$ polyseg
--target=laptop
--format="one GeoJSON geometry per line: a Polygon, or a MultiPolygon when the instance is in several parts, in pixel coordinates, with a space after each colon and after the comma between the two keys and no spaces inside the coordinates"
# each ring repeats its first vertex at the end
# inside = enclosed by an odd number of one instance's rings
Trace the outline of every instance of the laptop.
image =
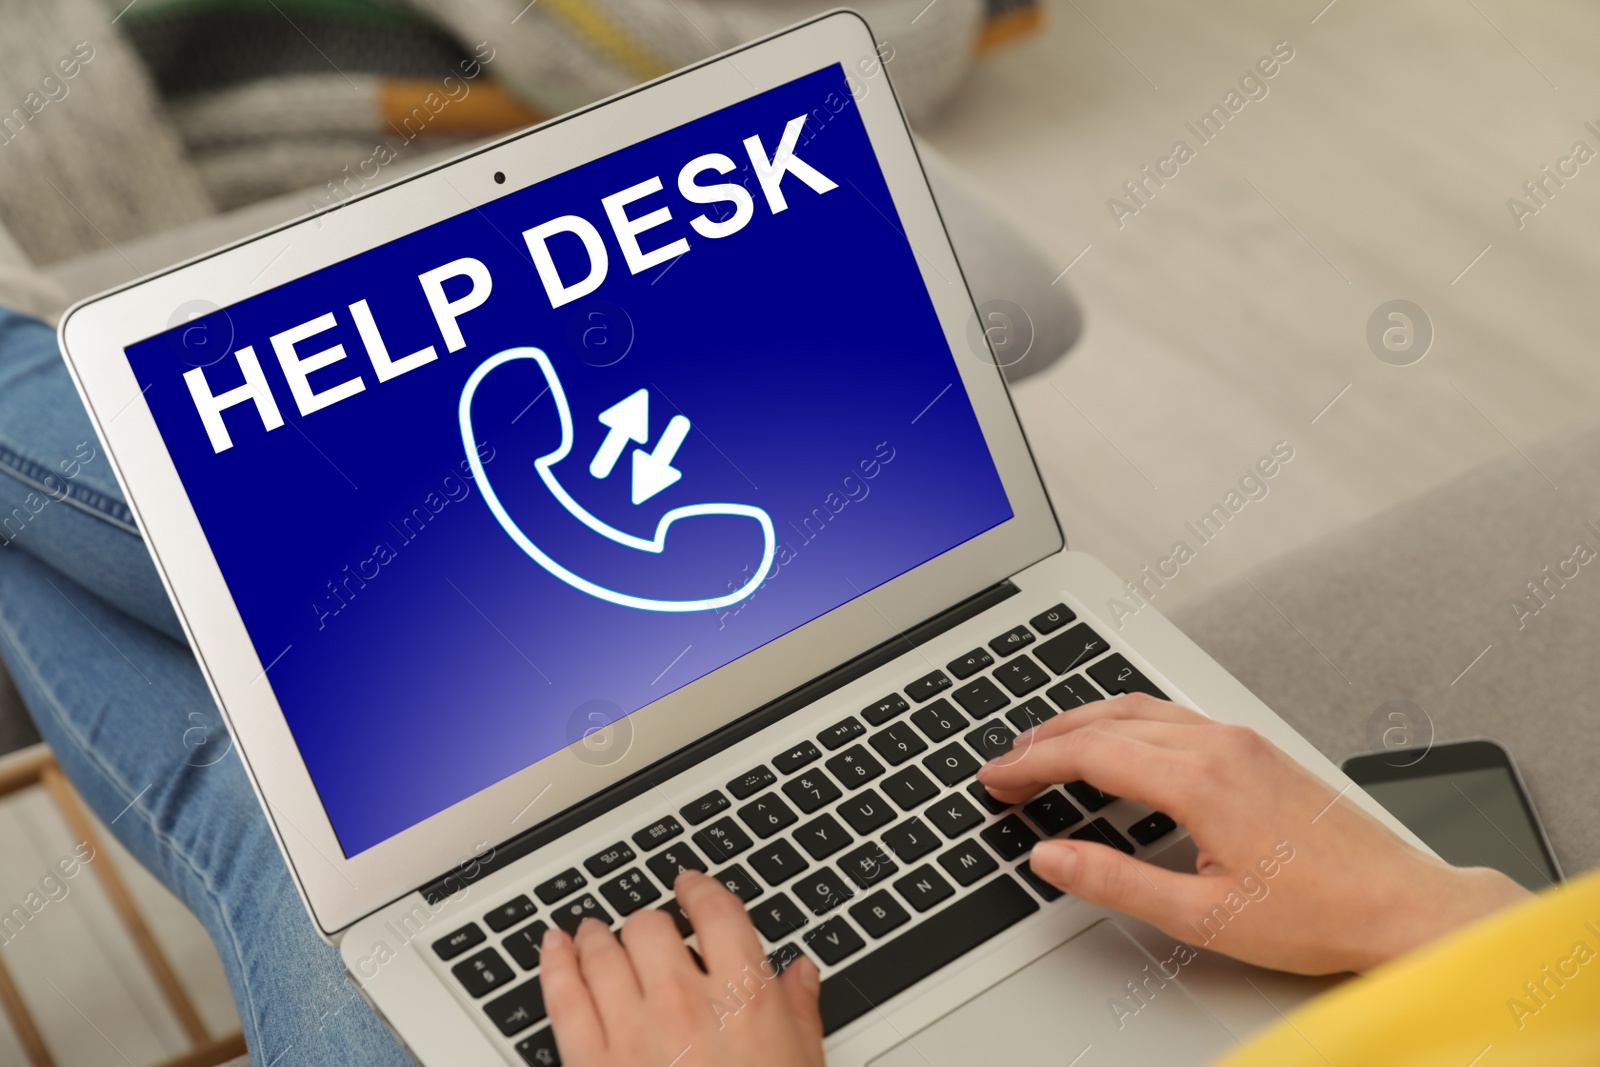
{"type": "Polygon", "coordinates": [[[993,802],[972,775],[1026,727],[1108,694],[1151,692],[1258,730],[1398,832],[1406,831],[1154,609],[1125,610],[1134,588],[1065,542],[943,227],[869,26],[842,11],[812,21],[79,305],[62,322],[61,344],[314,924],[340,951],[351,981],[422,1065],[558,1064],[538,978],[542,931],[667,907],[678,871],[705,868],[744,899],[776,969],[804,954],[818,963],[830,1063],[965,1065],[1002,1053],[1018,1064],[1203,1063],[1327,984],[1248,968],[1132,921],[1064,895],[1031,874],[1027,851],[1040,837],[1076,836],[1181,869],[1195,847],[1169,817],[1075,781],[1014,809],[993,802]]]}

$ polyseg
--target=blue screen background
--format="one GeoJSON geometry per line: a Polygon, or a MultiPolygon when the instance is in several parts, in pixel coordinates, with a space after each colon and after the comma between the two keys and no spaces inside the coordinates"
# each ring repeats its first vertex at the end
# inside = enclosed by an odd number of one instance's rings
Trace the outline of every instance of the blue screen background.
{"type": "MultiPolygon", "coordinates": [[[[212,314],[206,326],[232,346],[204,371],[213,395],[243,382],[234,352],[252,344],[287,425],[268,431],[250,403],[223,412],[234,447],[214,453],[182,377],[197,361],[174,330],[128,348],[128,357],[261,660],[345,853],[354,855],[575,741],[600,707],[628,714],[1011,517],[1009,505],[841,70],[835,65],[212,314]],[[501,530],[465,469],[456,406],[468,374],[495,352],[530,344],[548,352],[570,400],[576,435],[572,454],[554,469],[563,484],[602,520],[647,538],[667,509],[711,500],[765,508],[777,529],[778,564],[754,594],[725,611],[666,613],[617,606],[568,587],[535,563],[501,530]],[[629,454],[604,481],[587,470],[607,431],[596,415],[640,388],[649,390],[651,448],[674,413],[694,424],[674,461],[682,480],[636,507],[629,498],[629,454]],[[552,310],[520,234],[565,213],[586,217],[605,235],[611,265],[594,295],[552,310]],[[707,151],[728,155],[755,199],[755,217],[735,235],[709,240],[689,228],[695,216],[726,217],[728,206],[690,204],[676,192],[679,168],[707,151]],[[336,327],[297,346],[302,357],[341,342],[347,358],[310,376],[318,391],[360,374],[365,391],[301,417],[268,338],[329,311],[336,327]],[[646,251],[685,236],[691,250],[670,264],[629,275],[599,199],[658,174],[666,189],[629,207],[632,217],[666,205],[673,218],[639,237],[646,251]],[[466,255],[482,261],[494,279],[488,301],[458,319],[467,346],[448,354],[417,275],[466,255]],[[814,115],[795,154],[838,184],[823,194],[785,176],[786,212],[770,212],[741,142],[756,134],[770,156],[790,118],[814,115]],[[393,359],[433,344],[437,360],[379,384],[348,307],[365,298],[393,359]]],[[[491,371],[472,406],[485,472],[510,514],[555,557],[598,583],[656,598],[712,597],[740,586],[759,562],[763,538],[751,519],[714,515],[680,521],[657,556],[607,542],[571,518],[537,480],[531,461],[555,447],[559,431],[552,399],[532,361],[491,371]]],[[[557,239],[551,247],[568,282],[587,273],[579,243],[557,239]]]]}

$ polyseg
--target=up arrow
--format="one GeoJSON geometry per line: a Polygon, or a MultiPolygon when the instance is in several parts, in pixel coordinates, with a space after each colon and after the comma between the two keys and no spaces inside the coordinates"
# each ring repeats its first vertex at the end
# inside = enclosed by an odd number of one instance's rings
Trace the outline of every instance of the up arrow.
{"type": "Polygon", "coordinates": [[[642,388],[598,415],[598,420],[610,430],[590,465],[589,472],[595,479],[604,479],[609,476],[630,440],[643,444],[648,441],[648,392],[642,388]]]}
{"type": "Polygon", "coordinates": [[[692,426],[690,421],[680,413],[670,420],[653,452],[646,452],[643,448],[635,449],[632,455],[632,504],[639,505],[673,484],[681,478],[681,472],[670,465],[692,426]]]}

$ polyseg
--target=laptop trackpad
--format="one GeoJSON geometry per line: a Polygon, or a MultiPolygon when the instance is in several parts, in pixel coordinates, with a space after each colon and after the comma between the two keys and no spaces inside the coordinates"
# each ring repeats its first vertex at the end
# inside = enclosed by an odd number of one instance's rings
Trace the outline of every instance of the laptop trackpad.
{"type": "MultiPolygon", "coordinates": [[[[1104,919],[872,1061],[869,1067],[968,1067],[975,1063],[1004,1062],[1010,1067],[1049,1063],[1052,1067],[1149,1064],[1172,1065],[1203,1064],[1235,1042],[1220,1024],[1172,980],[1164,979],[1160,967],[1112,920],[1104,919]]],[[[1178,965],[1166,962],[1166,974],[1172,974],[1178,965]]]]}

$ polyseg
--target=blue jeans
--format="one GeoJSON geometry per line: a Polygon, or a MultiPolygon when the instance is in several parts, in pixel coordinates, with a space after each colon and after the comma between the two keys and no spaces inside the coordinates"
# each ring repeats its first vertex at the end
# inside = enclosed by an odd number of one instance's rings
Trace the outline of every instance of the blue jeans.
{"type": "Polygon", "coordinates": [[[0,308],[0,649],[39,731],[80,793],[121,842],[200,919],[222,958],[254,1064],[278,1067],[405,1064],[412,1062],[345,979],[336,950],[319,939],[305,911],[104,455],[61,360],[51,328],[0,308]]]}

